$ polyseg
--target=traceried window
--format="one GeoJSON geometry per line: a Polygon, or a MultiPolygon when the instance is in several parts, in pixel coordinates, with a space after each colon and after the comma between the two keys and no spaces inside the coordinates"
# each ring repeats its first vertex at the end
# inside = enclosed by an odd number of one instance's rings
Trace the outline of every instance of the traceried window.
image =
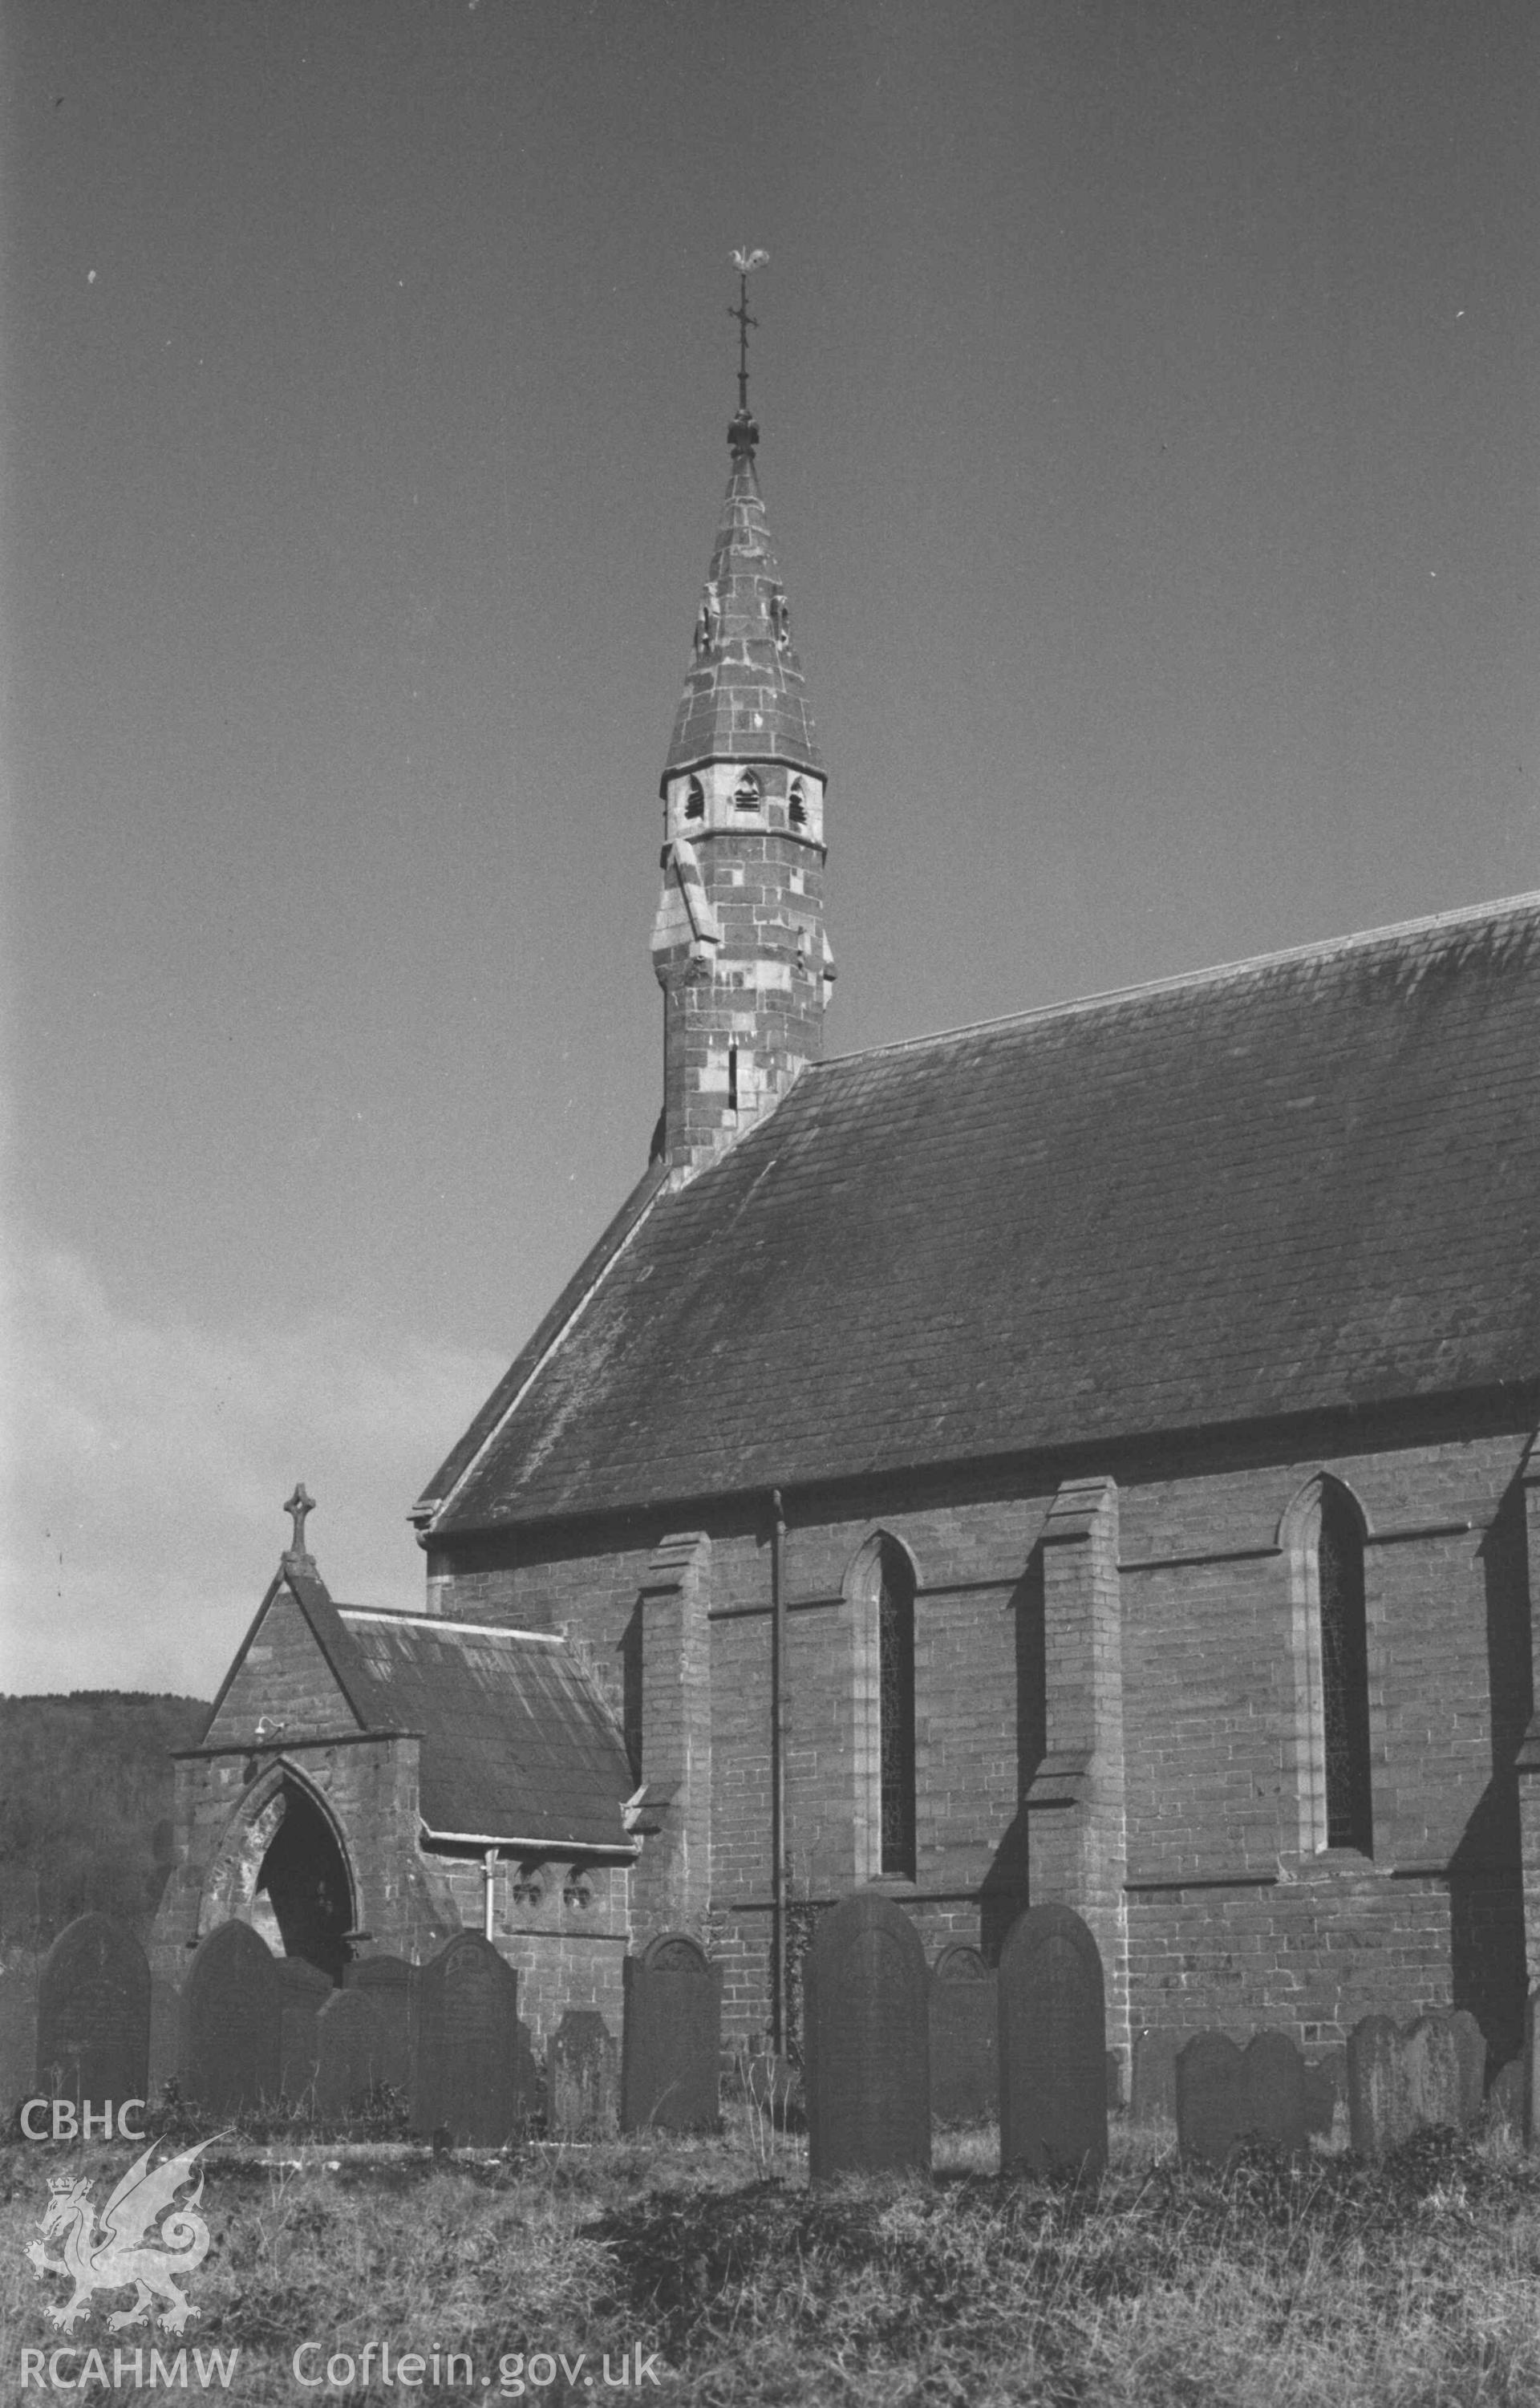
{"type": "Polygon", "coordinates": [[[877,1612],[880,1763],[880,1872],[915,1878],[916,1865],[914,1636],[915,1595],[913,1573],[901,1549],[885,1541],[881,1550],[877,1612]]]}

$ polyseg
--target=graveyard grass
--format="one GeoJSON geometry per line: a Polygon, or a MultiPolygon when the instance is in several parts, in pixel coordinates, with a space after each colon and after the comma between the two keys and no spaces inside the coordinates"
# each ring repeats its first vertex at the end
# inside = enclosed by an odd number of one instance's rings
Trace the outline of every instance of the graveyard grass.
{"type": "MultiPolygon", "coordinates": [[[[295,2390],[290,2359],[303,2338],[358,2354],[366,2341],[470,2351],[480,2376],[506,2354],[602,2352],[660,2350],[658,2398],[718,2408],[848,2402],[1083,2403],[1097,2408],[1455,2408],[1540,2400],[1540,2167],[1505,2139],[1424,2132],[1377,2169],[1319,2150],[1298,2167],[1252,2150],[1219,2175],[1176,2166],[1170,2133],[1115,2125],[1109,2174],[1086,2189],[998,2180],[992,2130],[938,2134],[934,2182],[865,2178],[808,2189],[804,2145],[744,2102],[730,2110],[722,2137],[534,2148],[503,2162],[309,2160],[301,2171],[257,2165],[216,2145],[204,2200],[215,2247],[189,2287],[201,2312],[185,2341],[242,2353],[233,2396],[255,2404],[340,2395],[295,2390]]],[[[0,2320],[10,2337],[2,2384],[15,2383],[19,2343],[52,2340],[23,2251],[36,2233],[48,2179],[81,2154],[12,2144],[0,2153],[0,2320]]],[[[601,2385],[568,2395],[561,2381],[526,2398],[604,2397],[601,2385]]],[[[400,2402],[378,2384],[345,2396],[400,2402]]],[[[103,2342],[100,2315],[75,2340],[103,2342]]],[[[416,2399],[466,2399],[427,2385],[416,2399]]]]}

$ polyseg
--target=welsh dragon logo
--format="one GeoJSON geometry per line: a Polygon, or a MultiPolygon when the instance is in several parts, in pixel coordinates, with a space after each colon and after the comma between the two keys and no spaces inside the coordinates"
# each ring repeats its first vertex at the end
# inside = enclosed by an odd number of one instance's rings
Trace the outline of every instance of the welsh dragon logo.
{"type": "Polygon", "coordinates": [[[207,2142],[151,2167],[154,2140],[117,2185],[102,2209],[99,2226],[88,2182],[65,2176],[50,2181],[50,2198],[39,2226],[46,2239],[62,2233],[63,2256],[50,2258],[42,2242],[31,2243],[26,2253],[39,2280],[47,2274],[67,2274],[76,2287],[66,2303],[46,2310],[51,2323],[67,2332],[91,2313],[92,2293],[136,2286],[133,2304],[107,2318],[109,2331],[149,2322],[155,2300],[168,2304],[157,2320],[164,2330],[179,2334],[197,2313],[172,2278],[192,2273],[210,2248],[210,2234],[197,2209],[204,2190],[201,2168],[192,2198],[174,2207],[175,2193],[192,2178],[192,2162],[207,2142]]]}

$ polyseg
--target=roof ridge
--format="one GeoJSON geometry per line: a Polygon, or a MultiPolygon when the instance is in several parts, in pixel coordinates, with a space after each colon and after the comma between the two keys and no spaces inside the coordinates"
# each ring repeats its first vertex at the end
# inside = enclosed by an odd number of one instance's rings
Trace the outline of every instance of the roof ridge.
{"type": "Polygon", "coordinates": [[[496,1626],[453,1621],[433,1614],[395,1609],[343,1606],[335,1609],[343,1621],[364,1619],[411,1625],[442,1633],[470,1634],[482,1639],[506,1639],[535,1641],[560,1649],[568,1644],[563,1634],[533,1630],[515,1626],[496,1626]]]}
{"type": "Polygon", "coordinates": [[[883,1055],[916,1050],[986,1032],[1050,1020],[1150,995],[1220,982],[1290,963],[1333,958],[1350,952],[1438,930],[1491,920],[1525,910],[1540,912],[1539,888],[1478,905],[1459,907],[1401,922],[1092,993],[912,1037],[824,1056],[805,1066],[804,1076],[883,1055]]]}

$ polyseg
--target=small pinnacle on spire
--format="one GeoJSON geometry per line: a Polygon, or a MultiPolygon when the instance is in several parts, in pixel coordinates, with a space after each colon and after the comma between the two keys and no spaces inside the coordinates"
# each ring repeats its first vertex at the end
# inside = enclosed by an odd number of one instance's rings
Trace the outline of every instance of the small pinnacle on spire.
{"type": "Polygon", "coordinates": [[[748,331],[760,323],[748,311],[747,288],[749,275],[768,263],[768,253],[763,250],[736,249],[730,257],[740,277],[740,297],[737,307],[729,306],[728,314],[737,322],[739,329],[738,410],[728,430],[729,448],[734,460],[753,459],[760,432],[749,411],[748,401],[748,331]]]}
{"type": "Polygon", "coordinates": [[[305,1521],[316,1504],[302,1482],[297,1483],[293,1493],[281,1509],[291,1515],[293,1526],[292,1543],[284,1552],[286,1560],[291,1558],[307,1562],[311,1560],[306,1542],[305,1521]]]}

